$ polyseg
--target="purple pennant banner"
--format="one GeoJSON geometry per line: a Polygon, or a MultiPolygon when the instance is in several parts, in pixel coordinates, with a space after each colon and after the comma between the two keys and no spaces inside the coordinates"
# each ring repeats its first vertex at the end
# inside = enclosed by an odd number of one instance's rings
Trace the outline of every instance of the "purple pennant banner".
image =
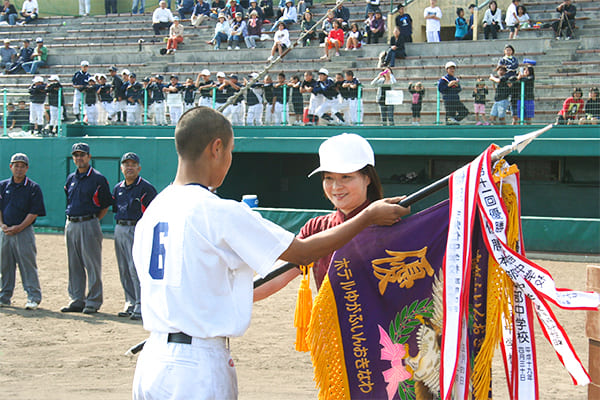
{"type": "MultiPolygon", "coordinates": [[[[445,201],[403,220],[391,227],[370,227],[333,255],[328,274],[336,302],[350,394],[352,399],[400,399],[439,398],[440,349],[443,320],[443,260],[448,232],[449,202],[445,201]]],[[[464,281],[470,283],[469,302],[469,331],[470,359],[472,363],[485,333],[485,307],[488,254],[476,222],[471,273],[464,281]]]]}

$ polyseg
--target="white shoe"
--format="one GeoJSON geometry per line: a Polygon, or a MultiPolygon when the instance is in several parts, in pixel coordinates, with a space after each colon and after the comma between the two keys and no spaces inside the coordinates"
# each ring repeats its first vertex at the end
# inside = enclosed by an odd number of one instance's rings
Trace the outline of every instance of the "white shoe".
{"type": "Polygon", "coordinates": [[[335,54],[336,57],[339,57],[340,55],[339,51],[338,53],[337,51],[335,54]]]}
{"type": "Polygon", "coordinates": [[[325,43],[321,43],[320,42],[319,47],[325,47],[325,43]]]}
{"type": "Polygon", "coordinates": [[[232,50],[232,48],[233,47],[229,46],[228,45],[227,50],[232,50]]]}
{"type": "Polygon", "coordinates": [[[238,50],[240,50],[240,48],[241,47],[237,46],[233,49],[238,50]]]}
{"type": "Polygon", "coordinates": [[[28,301],[25,306],[25,309],[28,310],[34,310],[38,308],[39,304],[36,302],[32,301],[28,301]]]}
{"type": "Polygon", "coordinates": [[[273,56],[269,56],[267,59],[268,62],[270,62],[275,58],[273,56]]]}
{"type": "Polygon", "coordinates": [[[326,55],[324,55],[319,58],[323,60],[329,59],[328,58],[328,56],[326,55]]]}

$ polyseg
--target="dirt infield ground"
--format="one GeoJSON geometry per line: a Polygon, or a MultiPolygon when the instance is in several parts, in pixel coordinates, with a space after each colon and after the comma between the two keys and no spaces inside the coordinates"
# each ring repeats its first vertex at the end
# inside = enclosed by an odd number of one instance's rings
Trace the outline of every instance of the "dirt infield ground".
{"type": "MultiPolygon", "coordinates": [[[[97,400],[129,399],[136,359],[122,355],[126,350],[147,336],[140,323],[116,317],[116,313],[122,309],[123,296],[119,281],[112,239],[105,239],[103,253],[103,274],[105,301],[100,313],[93,315],[59,313],[59,309],[68,303],[66,253],[63,236],[58,235],[37,235],[38,259],[44,299],[39,310],[27,311],[23,309],[26,299],[18,278],[12,307],[0,309],[0,394],[3,399],[52,399],[69,400],[76,399],[97,400]]],[[[295,400],[316,399],[309,356],[292,350],[294,341],[293,316],[298,285],[298,280],[274,296],[255,305],[251,329],[241,338],[232,339],[231,346],[238,373],[240,400],[295,400]]],[[[553,351],[536,327],[538,361],[540,380],[540,399],[549,400],[565,399],[574,400],[587,398],[587,387],[575,387],[553,351]]],[[[576,289],[585,289],[585,263],[537,261],[552,273],[558,286],[576,289]]],[[[587,368],[587,342],[584,333],[585,312],[567,312],[554,308],[557,316],[569,335],[578,354],[587,368]]],[[[494,368],[495,379],[494,398],[500,400],[508,399],[500,359],[496,357],[494,368]]]]}

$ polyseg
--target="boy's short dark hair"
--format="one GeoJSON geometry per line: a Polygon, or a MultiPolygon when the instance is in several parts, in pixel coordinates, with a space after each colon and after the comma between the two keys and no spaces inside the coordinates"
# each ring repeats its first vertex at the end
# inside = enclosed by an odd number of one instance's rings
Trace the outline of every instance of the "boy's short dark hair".
{"type": "Polygon", "coordinates": [[[220,112],[204,106],[200,106],[191,109],[185,112],[180,119],[175,129],[175,140],[176,150],[181,159],[194,160],[199,158],[207,146],[216,138],[220,138],[226,147],[233,136],[232,126],[229,120],[220,112]]]}

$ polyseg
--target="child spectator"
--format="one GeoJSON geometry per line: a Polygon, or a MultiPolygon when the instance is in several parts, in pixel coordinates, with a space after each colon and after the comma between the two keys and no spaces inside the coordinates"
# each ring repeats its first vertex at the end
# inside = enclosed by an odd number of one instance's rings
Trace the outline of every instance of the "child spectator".
{"type": "Polygon", "coordinates": [[[600,90],[596,87],[592,87],[589,92],[589,97],[585,105],[585,112],[586,116],[584,120],[580,120],[580,123],[587,123],[598,124],[600,120],[600,90]]]}
{"type": "Polygon", "coordinates": [[[176,16],[173,19],[173,23],[169,29],[169,36],[167,42],[167,54],[173,54],[176,52],[178,45],[183,42],[183,34],[184,28],[182,24],[180,24],[180,18],[176,16]]]}
{"type": "Polygon", "coordinates": [[[424,88],[421,82],[417,82],[414,86],[413,83],[409,81],[408,90],[412,96],[411,108],[412,114],[412,125],[420,125],[421,112],[422,106],[423,97],[425,92],[424,88]]]}
{"type": "Polygon", "coordinates": [[[464,17],[464,9],[462,8],[457,8],[456,15],[457,13],[457,17],[455,20],[455,40],[463,40],[465,37],[468,31],[468,24],[465,18],[464,17]]]}
{"type": "Polygon", "coordinates": [[[344,33],[341,28],[340,23],[336,20],[334,20],[332,25],[333,27],[325,41],[326,44],[325,49],[325,54],[320,59],[330,59],[329,53],[331,49],[335,49],[335,56],[340,56],[339,49],[343,46],[344,42],[344,33]]]}
{"type": "Polygon", "coordinates": [[[488,8],[484,15],[483,21],[484,35],[485,39],[497,39],[497,32],[503,29],[502,20],[502,12],[498,9],[496,1],[492,0],[489,4],[488,8]]]}
{"type": "Polygon", "coordinates": [[[51,134],[58,134],[58,122],[61,117],[62,112],[59,112],[59,93],[60,97],[61,108],[65,105],[64,96],[58,75],[51,75],[48,80],[48,85],[46,89],[48,100],[50,117],[49,126],[49,130],[51,134]]]}
{"type": "Polygon", "coordinates": [[[254,10],[250,12],[250,18],[246,25],[246,30],[244,38],[245,43],[248,49],[256,49],[256,40],[260,40],[262,32],[262,22],[257,11],[254,10]]]}
{"type": "Polygon", "coordinates": [[[515,51],[513,46],[507,43],[504,47],[504,54],[502,58],[498,62],[497,66],[504,66],[506,69],[507,78],[517,77],[519,65],[518,59],[514,55],[515,51]]]}
{"type": "Polygon", "coordinates": [[[516,38],[516,33],[517,35],[519,21],[517,15],[517,7],[520,1],[518,0],[512,0],[511,4],[508,7],[506,13],[505,22],[510,32],[509,35],[509,40],[516,38]]]}
{"type": "Polygon", "coordinates": [[[277,25],[278,29],[275,33],[273,38],[274,42],[273,46],[271,50],[271,54],[267,60],[269,62],[273,60],[276,52],[278,52],[279,56],[281,57],[284,51],[292,45],[289,38],[289,32],[286,28],[285,22],[278,22],[277,25]]]}
{"type": "Polygon", "coordinates": [[[473,40],[473,36],[474,14],[476,6],[475,4],[470,4],[468,8],[470,15],[468,23],[468,28],[467,33],[463,38],[463,40],[473,40]]]}
{"type": "Polygon", "coordinates": [[[495,124],[498,119],[498,123],[504,125],[506,113],[510,106],[509,98],[511,91],[511,84],[507,75],[505,66],[497,66],[497,77],[491,74],[489,79],[497,84],[495,97],[494,98],[495,102],[492,108],[490,118],[492,123],[495,124]]]}
{"type": "MultiPolygon", "coordinates": [[[[526,11],[525,7],[520,5],[517,9],[517,16],[519,23],[518,29],[526,29],[530,28],[530,18],[526,11]]],[[[514,37],[518,37],[516,35],[516,33],[514,37]]]]}
{"type": "Polygon", "coordinates": [[[346,44],[346,51],[351,50],[353,51],[361,47],[362,45],[363,36],[358,27],[357,23],[352,23],[347,37],[346,44]]]}
{"type": "MultiPolygon", "coordinates": [[[[384,36],[385,30],[385,20],[383,19],[382,12],[378,10],[375,12],[375,16],[370,22],[368,34],[368,42],[369,44],[373,43],[377,44],[380,38],[384,36]]],[[[436,0],[431,0],[434,1],[436,0]]]]}
{"type": "Polygon", "coordinates": [[[305,47],[310,45],[311,40],[315,40],[316,34],[314,30],[309,33],[305,35],[313,26],[317,23],[313,19],[312,13],[310,11],[306,11],[303,15],[303,18],[301,24],[301,35],[305,36],[302,39],[302,46],[305,47]]]}
{"type": "Polygon", "coordinates": [[[294,75],[288,84],[288,92],[291,91],[291,100],[293,108],[295,119],[294,125],[302,125],[303,111],[303,96],[300,90],[301,82],[299,76],[294,75]]]}
{"type": "Polygon", "coordinates": [[[534,82],[535,78],[533,66],[527,64],[518,75],[516,89],[512,92],[518,95],[517,106],[515,115],[513,115],[513,121],[518,122],[521,116],[521,85],[524,85],[524,91],[523,95],[524,99],[524,108],[523,112],[524,122],[527,124],[531,124],[531,120],[533,119],[535,114],[534,93],[534,82]]]}
{"type": "Polygon", "coordinates": [[[557,118],[557,124],[562,125],[569,124],[567,125],[575,124],[577,120],[584,115],[584,102],[582,98],[582,90],[579,88],[575,88],[571,94],[573,95],[565,100],[561,109],[558,113],[557,118]]]}
{"type": "Polygon", "coordinates": [[[33,126],[32,132],[38,135],[42,135],[42,129],[44,125],[44,104],[46,97],[46,86],[42,77],[40,76],[35,76],[29,88],[30,100],[30,108],[29,121],[33,126]]]}
{"type": "Polygon", "coordinates": [[[440,34],[442,13],[441,9],[436,5],[437,1],[435,0],[430,0],[430,6],[424,9],[424,17],[426,20],[426,32],[427,42],[440,42],[440,34]]]}
{"type": "Polygon", "coordinates": [[[478,78],[475,88],[472,95],[474,99],[474,110],[476,125],[490,125],[487,121],[485,106],[486,101],[486,97],[488,93],[488,89],[486,88],[484,80],[482,78],[478,78]],[[479,119],[481,116],[481,121],[479,119]]]}
{"type": "Polygon", "coordinates": [[[377,97],[377,102],[380,108],[381,122],[383,126],[394,126],[394,105],[390,105],[386,104],[386,93],[391,90],[396,81],[391,69],[386,67],[372,80],[371,85],[378,86],[377,97]]]}

